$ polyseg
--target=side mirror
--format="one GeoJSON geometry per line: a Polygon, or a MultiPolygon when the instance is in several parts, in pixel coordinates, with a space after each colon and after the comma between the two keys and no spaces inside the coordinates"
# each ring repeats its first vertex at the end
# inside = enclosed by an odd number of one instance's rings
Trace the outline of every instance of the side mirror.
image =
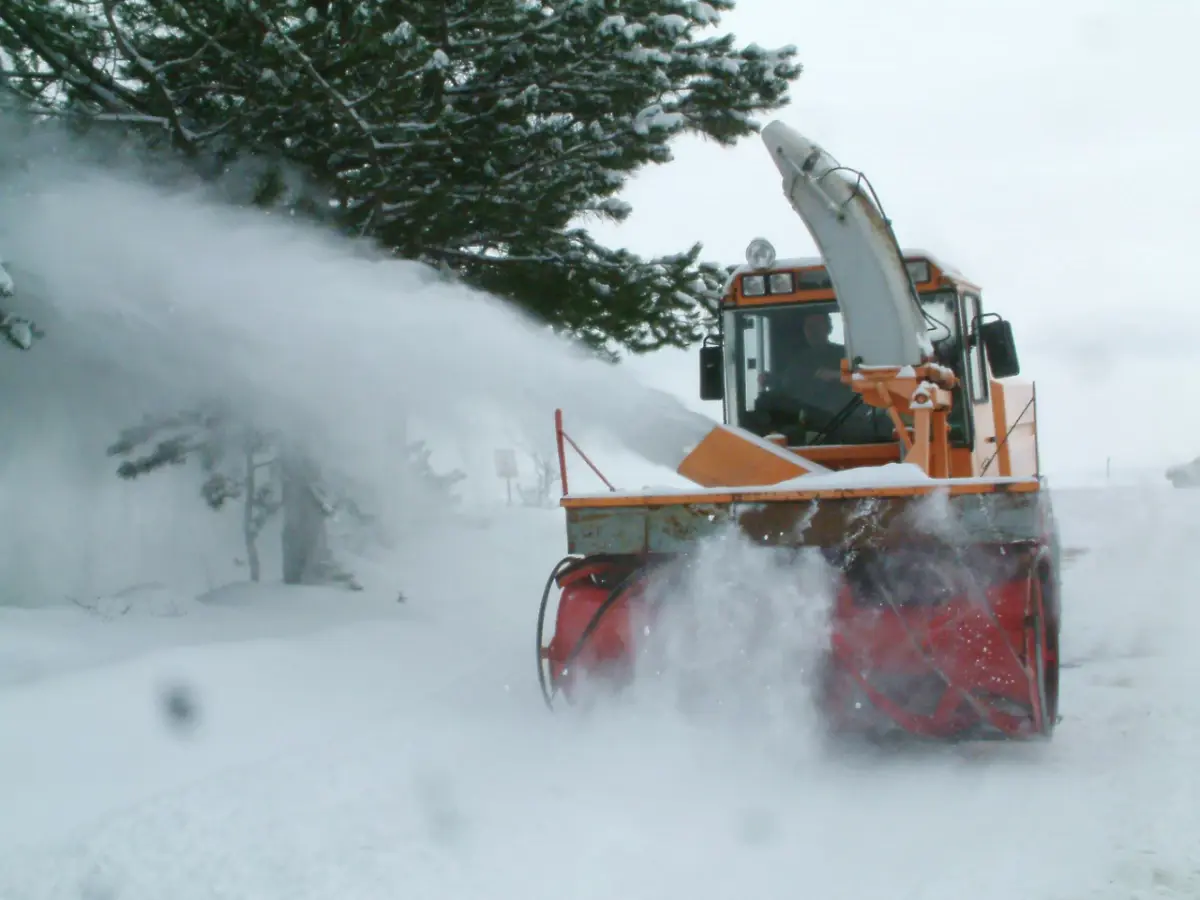
{"type": "Polygon", "coordinates": [[[723,350],[719,343],[708,343],[712,339],[708,338],[700,349],[700,400],[721,400],[724,396],[724,367],[723,350]]]}
{"type": "Polygon", "coordinates": [[[1020,374],[1020,365],[1010,323],[1003,319],[998,318],[994,320],[980,323],[978,327],[979,337],[983,344],[993,376],[998,379],[1012,377],[1020,374]]]}

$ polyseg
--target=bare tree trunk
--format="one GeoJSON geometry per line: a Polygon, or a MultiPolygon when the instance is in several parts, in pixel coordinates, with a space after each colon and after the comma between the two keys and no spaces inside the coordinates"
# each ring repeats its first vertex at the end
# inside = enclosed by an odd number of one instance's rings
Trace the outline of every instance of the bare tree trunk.
{"type": "Polygon", "coordinates": [[[254,505],[256,501],[256,469],[253,445],[248,444],[245,451],[245,493],[243,509],[243,534],[251,582],[259,582],[261,570],[256,541],[257,536],[254,524],[254,505]]]}
{"type": "Polygon", "coordinates": [[[323,583],[323,569],[328,556],[328,546],[325,511],[313,491],[317,476],[316,466],[301,455],[286,451],[281,457],[282,505],[283,521],[282,534],[283,580],[285,584],[294,585],[323,583]]]}
{"type": "Polygon", "coordinates": [[[535,488],[537,505],[542,506],[553,505],[552,495],[554,486],[560,479],[556,457],[543,456],[539,453],[532,453],[531,457],[535,468],[535,488]]]}

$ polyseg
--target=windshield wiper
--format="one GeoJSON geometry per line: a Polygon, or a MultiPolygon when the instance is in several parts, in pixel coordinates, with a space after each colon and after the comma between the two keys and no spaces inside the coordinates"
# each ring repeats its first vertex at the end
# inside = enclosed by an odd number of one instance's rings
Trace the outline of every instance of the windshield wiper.
{"type": "Polygon", "coordinates": [[[839,429],[863,401],[863,394],[855,393],[853,397],[835,414],[833,418],[823,431],[815,438],[811,445],[819,445],[839,429]]]}

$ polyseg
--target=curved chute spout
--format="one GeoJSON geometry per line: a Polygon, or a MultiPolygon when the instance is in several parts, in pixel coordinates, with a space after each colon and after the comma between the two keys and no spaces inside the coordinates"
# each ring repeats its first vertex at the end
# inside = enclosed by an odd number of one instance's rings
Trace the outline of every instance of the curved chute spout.
{"type": "Polygon", "coordinates": [[[932,354],[924,320],[898,244],[882,213],[866,192],[868,187],[858,173],[847,173],[824,149],[777,120],[764,127],[761,136],[782,176],[784,192],[818,246],[836,293],[843,318],[847,356],[852,363],[873,366],[918,365],[932,354]]]}

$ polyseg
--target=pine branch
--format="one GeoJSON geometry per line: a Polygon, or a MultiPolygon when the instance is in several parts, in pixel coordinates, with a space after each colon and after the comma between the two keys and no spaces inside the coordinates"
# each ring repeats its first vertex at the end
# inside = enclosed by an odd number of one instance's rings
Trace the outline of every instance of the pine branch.
{"type": "Polygon", "coordinates": [[[124,35],[117,23],[114,12],[115,0],[103,0],[104,15],[117,48],[127,59],[144,73],[161,101],[165,113],[164,117],[168,122],[179,147],[190,156],[195,156],[198,152],[197,139],[182,123],[175,101],[162,78],[160,71],[141,55],[124,35]]]}

